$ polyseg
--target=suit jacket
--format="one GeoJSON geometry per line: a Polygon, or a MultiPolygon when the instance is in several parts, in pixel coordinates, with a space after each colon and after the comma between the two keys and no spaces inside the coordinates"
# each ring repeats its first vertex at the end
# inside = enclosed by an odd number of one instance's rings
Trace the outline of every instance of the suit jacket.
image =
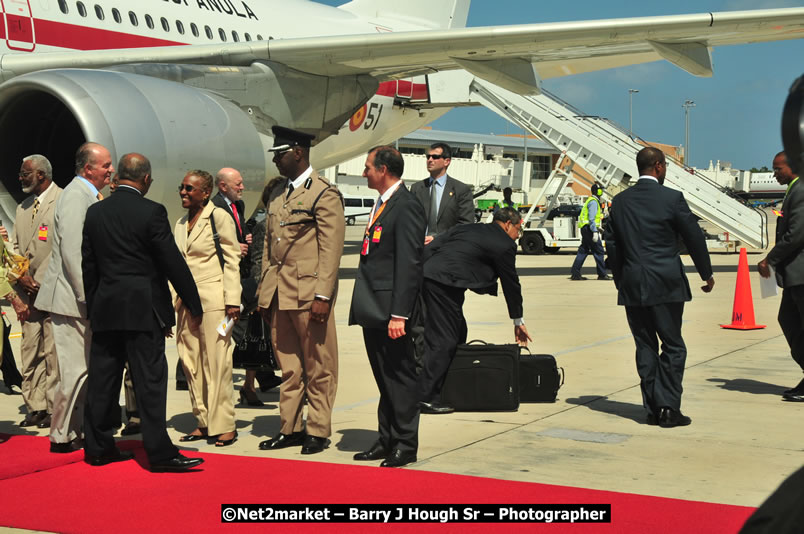
{"type": "Polygon", "coordinates": [[[369,249],[367,255],[361,255],[351,303],[349,325],[356,324],[366,328],[385,329],[392,315],[413,318],[422,278],[422,258],[426,220],[421,205],[402,183],[387,202],[381,214],[369,228],[369,249]],[[379,234],[375,243],[373,237],[379,234]]]}
{"type": "Polygon", "coordinates": [[[640,179],[637,184],[617,195],[613,200],[605,239],[610,265],[618,291],[618,304],[628,306],[649,306],[658,304],[689,301],[692,297],[689,284],[680,257],[678,238],[683,240],[701,278],[707,281],[712,275],[712,269],[704,237],[681,192],[663,186],[652,180],[640,179]]]}
{"type": "Polygon", "coordinates": [[[457,226],[435,238],[425,249],[424,277],[452,287],[470,289],[480,294],[497,295],[497,279],[500,279],[511,319],[523,317],[521,288],[515,265],[516,255],[516,244],[497,223],[487,224],[474,224],[457,226]]]}
{"type": "MultiPolygon", "coordinates": [[[[32,215],[36,195],[32,195],[23,200],[16,208],[15,224],[12,236],[12,249],[17,253],[29,259],[30,263],[28,274],[32,276],[34,280],[41,284],[44,278],[50,258],[53,239],[53,222],[56,204],[63,190],[54,183],[39,208],[35,216],[32,215]],[[40,228],[44,229],[40,238],[40,228]]],[[[27,303],[27,294],[22,291],[18,294],[27,303]]]]}
{"type": "MultiPolygon", "coordinates": [[[[437,228],[435,232],[430,228],[431,235],[436,235],[445,232],[454,226],[460,224],[475,223],[474,206],[471,187],[447,175],[444,189],[438,211],[437,220],[437,228]]],[[[425,216],[425,227],[429,219],[429,213],[431,205],[430,197],[432,180],[428,178],[412,185],[410,191],[418,199],[424,210],[425,216]]]]}
{"type": "Polygon", "coordinates": [[[83,281],[91,327],[94,332],[118,330],[131,331],[152,331],[154,315],[161,327],[173,327],[175,320],[168,279],[194,316],[202,313],[200,298],[190,271],[175,244],[170,228],[165,207],[144,197],[132,189],[121,186],[110,197],[88,208],[83,232],[82,255],[83,281]]]}
{"type": "Polygon", "coordinates": [[[232,218],[210,201],[203,209],[191,231],[188,236],[188,214],[178,220],[175,226],[175,241],[195,280],[203,311],[223,310],[227,306],[239,306],[241,302],[241,289],[239,272],[240,250],[237,240],[235,224],[232,218]],[[225,263],[222,270],[215,246],[210,220],[213,216],[225,263]]]}
{"type": "MultiPolygon", "coordinates": [[[[240,226],[238,226],[233,212],[222,193],[218,192],[211,200],[214,205],[223,209],[231,216],[232,220],[235,224],[235,229],[238,243],[246,243],[245,237],[248,233],[245,216],[245,206],[243,201],[239,200],[234,203],[238,212],[240,222],[240,226]]],[[[241,258],[239,269],[241,279],[249,277],[249,270],[250,262],[249,258],[253,249],[251,245],[246,255],[241,258]]]]}
{"type": "Polygon", "coordinates": [[[776,234],[776,243],[767,256],[768,263],[773,266],[776,271],[777,282],[782,287],[792,287],[798,285],[804,285],[804,187],[798,179],[790,188],[782,204],[782,216],[777,219],[776,234]]]}
{"type": "Polygon", "coordinates": [[[269,308],[276,294],[279,310],[294,310],[309,309],[316,294],[335,300],[337,292],[338,271],[344,246],[345,224],[343,204],[339,191],[325,179],[313,173],[304,186],[296,189],[286,199],[287,181],[281,179],[274,186],[269,196],[263,255],[262,273],[259,290],[259,307],[269,308]]]}
{"type": "Polygon", "coordinates": [[[82,275],[81,256],[83,229],[87,209],[98,201],[96,197],[85,183],[76,176],[64,189],[56,204],[52,227],[47,234],[52,240],[51,256],[35,302],[35,307],[40,310],[72,317],[87,318],[86,302],[82,275]]]}

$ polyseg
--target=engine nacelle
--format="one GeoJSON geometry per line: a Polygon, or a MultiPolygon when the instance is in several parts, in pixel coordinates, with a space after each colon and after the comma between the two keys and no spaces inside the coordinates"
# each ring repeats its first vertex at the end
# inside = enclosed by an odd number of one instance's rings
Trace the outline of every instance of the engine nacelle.
{"type": "Polygon", "coordinates": [[[18,201],[25,197],[16,177],[23,157],[36,152],[45,156],[53,163],[55,183],[63,187],[74,177],[74,153],[84,141],[95,141],[109,148],[114,162],[126,152],[141,152],[152,162],[154,183],[148,197],[167,206],[173,220],[182,213],[177,188],[186,170],[203,169],[214,174],[222,166],[234,166],[241,171],[248,191],[255,192],[247,204],[253,208],[271,163],[264,147],[271,140],[259,134],[248,114],[225,98],[207,91],[179,83],[130,73],[101,70],[64,69],[37,72],[17,77],[0,86],[0,177],[7,195],[0,190],[0,203],[6,213],[2,218],[8,228],[18,201]]]}

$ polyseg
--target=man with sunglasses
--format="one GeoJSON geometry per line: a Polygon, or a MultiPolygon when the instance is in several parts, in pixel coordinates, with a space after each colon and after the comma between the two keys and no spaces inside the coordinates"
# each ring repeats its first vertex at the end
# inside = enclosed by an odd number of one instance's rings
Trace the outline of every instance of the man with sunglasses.
{"type": "Polygon", "coordinates": [[[316,454],[328,447],[331,432],[331,415],[337,388],[338,354],[335,318],[332,310],[337,294],[337,276],[344,244],[345,222],[342,198],[338,190],[325,179],[317,175],[308,162],[313,135],[274,125],[273,162],[284,179],[274,180],[267,204],[266,232],[262,274],[258,294],[260,312],[271,327],[271,338],[282,375],[280,390],[280,432],[272,439],[259,443],[260,450],[274,450],[301,445],[301,454],[316,454]],[[305,398],[307,402],[306,430],[303,420],[303,410],[305,398]]]}
{"type": "Polygon", "coordinates": [[[667,168],[666,156],[658,148],[646,147],[637,154],[636,162],[640,175],[637,184],[614,197],[610,211],[610,220],[605,229],[605,239],[610,265],[618,292],[618,304],[625,306],[627,319],[635,341],[637,370],[640,377],[643,403],[647,413],[647,424],[667,428],[689,425],[692,420],[680,411],[683,376],[687,352],[681,332],[684,303],[693,298],[680,256],[678,238],[682,238],[704,284],[701,289],[708,294],[714,286],[711,263],[703,234],[682,193],[663,186],[667,168]]]}
{"type": "Polygon", "coordinates": [[[492,223],[485,224],[460,225],[437,237],[425,250],[423,294],[427,318],[424,333],[424,368],[419,380],[421,399],[419,404],[422,414],[447,414],[455,409],[441,403],[440,392],[459,343],[466,343],[467,329],[462,310],[466,290],[469,289],[479,294],[497,295],[497,280],[500,280],[507,305],[509,317],[513,320],[515,341],[524,347],[531,340],[523,320],[523,302],[520,284],[515,265],[517,242],[521,234],[522,218],[515,208],[503,207],[494,212],[492,223]]]}
{"type": "Polygon", "coordinates": [[[452,149],[448,144],[439,142],[431,145],[428,151],[426,162],[430,177],[412,185],[410,190],[418,200],[424,209],[427,219],[427,228],[425,238],[425,244],[429,244],[435,236],[448,230],[458,224],[474,223],[474,206],[471,187],[451,177],[447,173],[451,160],[452,149]]]}

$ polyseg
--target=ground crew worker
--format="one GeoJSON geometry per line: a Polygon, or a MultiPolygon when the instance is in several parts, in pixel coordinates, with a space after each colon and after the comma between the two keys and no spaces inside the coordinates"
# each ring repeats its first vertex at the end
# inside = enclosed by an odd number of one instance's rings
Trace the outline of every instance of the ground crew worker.
{"type": "Polygon", "coordinates": [[[604,251],[601,241],[601,225],[603,214],[601,197],[603,190],[600,184],[596,182],[591,187],[591,194],[587,199],[580,213],[578,224],[581,234],[581,243],[578,249],[576,257],[571,268],[571,280],[587,280],[581,274],[581,268],[587,256],[591,253],[595,258],[598,280],[611,280],[607,273],[604,261],[604,251]]]}

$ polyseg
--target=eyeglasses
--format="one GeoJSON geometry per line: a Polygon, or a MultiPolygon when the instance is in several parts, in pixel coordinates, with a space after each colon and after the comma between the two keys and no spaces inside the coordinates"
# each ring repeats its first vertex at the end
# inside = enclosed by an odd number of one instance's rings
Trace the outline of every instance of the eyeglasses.
{"type": "Polygon", "coordinates": [[[180,193],[184,190],[189,193],[193,191],[195,188],[194,186],[185,184],[181,184],[178,186],[178,190],[180,193]]]}
{"type": "Polygon", "coordinates": [[[435,159],[435,160],[444,158],[445,160],[446,158],[446,156],[442,154],[429,154],[425,157],[428,159],[435,159]]]}

